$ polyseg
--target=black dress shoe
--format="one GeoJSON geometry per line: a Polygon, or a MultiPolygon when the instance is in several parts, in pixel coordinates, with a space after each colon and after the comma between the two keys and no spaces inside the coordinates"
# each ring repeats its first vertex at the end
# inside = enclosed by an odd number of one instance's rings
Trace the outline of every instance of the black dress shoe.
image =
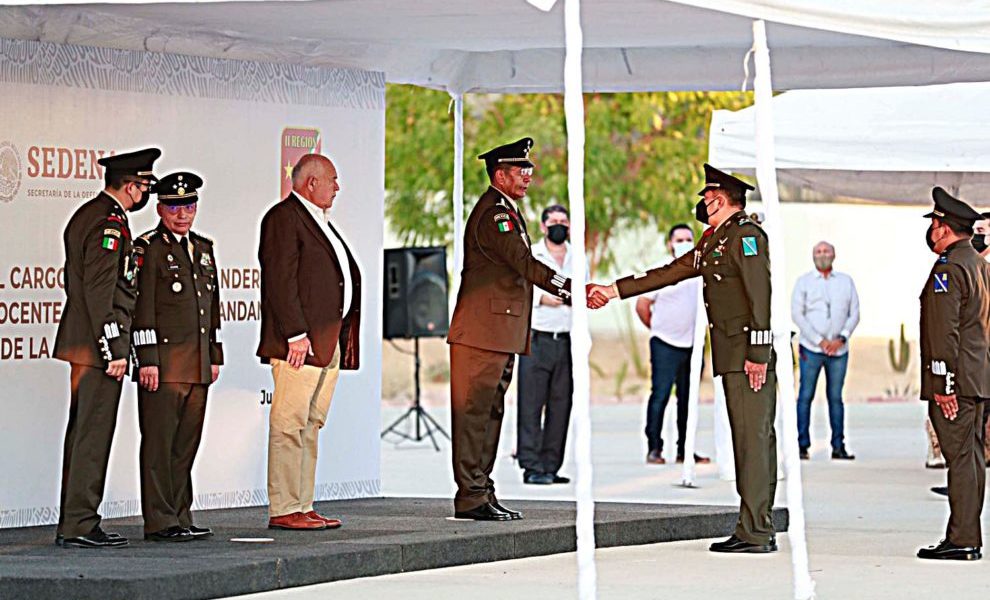
{"type": "Polygon", "coordinates": [[[805,447],[803,447],[799,449],[799,458],[802,460],[808,460],[810,459],[809,448],[805,447]]]}
{"type": "Polygon", "coordinates": [[[455,511],[454,517],[460,519],[468,519],[480,521],[507,521],[512,519],[511,515],[497,508],[489,503],[485,503],[477,507],[467,511],[455,511]]]}
{"type": "Polygon", "coordinates": [[[193,539],[203,539],[208,538],[213,536],[213,531],[209,528],[203,528],[195,526],[191,526],[186,529],[193,535],[193,539]]]}
{"type": "Polygon", "coordinates": [[[195,539],[193,534],[188,530],[179,526],[173,526],[168,528],[154,532],[145,534],[144,539],[148,541],[161,542],[187,542],[195,539]]]}
{"type": "MultiPolygon", "coordinates": [[[[97,548],[111,548],[127,546],[128,540],[117,534],[108,534],[97,526],[89,535],[70,538],[62,538],[61,547],[97,548]]],[[[59,535],[56,539],[56,543],[58,543],[58,537],[63,537],[59,535]]]]}
{"type": "Polygon", "coordinates": [[[954,545],[946,539],[941,541],[938,545],[920,549],[917,553],[918,557],[924,559],[947,560],[978,560],[982,558],[981,547],[962,547],[954,545]]]}
{"type": "Polygon", "coordinates": [[[523,514],[519,511],[511,510],[500,504],[499,500],[495,500],[490,503],[493,507],[509,515],[512,520],[518,520],[523,518],[523,514]]]}
{"type": "Polygon", "coordinates": [[[947,497],[949,495],[948,486],[936,486],[929,489],[933,492],[938,495],[945,496],[947,497]]]}
{"type": "Polygon", "coordinates": [[[844,446],[833,450],[831,454],[831,458],[837,460],[854,460],[855,456],[847,452],[846,448],[844,446]]]}
{"type": "Polygon", "coordinates": [[[552,484],[568,484],[572,481],[569,477],[557,475],[558,474],[553,474],[552,484]]]}
{"type": "Polygon", "coordinates": [[[60,547],[63,546],[64,538],[65,537],[61,534],[56,534],[55,541],[55,545],[60,547]]]}
{"type": "Polygon", "coordinates": [[[554,483],[554,475],[547,473],[528,473],[524,475],[523,482],[527,484],[548,485],[554,483]]]}
{"type": "Polygon", "coordinates": [[[725,541],[711,544],[709,550],[713,552],[730,553],[769,553],[778,551],[775,538],[772,537],[767,544],[758,544],[750,543],[740,539],[733,535],[725,541]]]}

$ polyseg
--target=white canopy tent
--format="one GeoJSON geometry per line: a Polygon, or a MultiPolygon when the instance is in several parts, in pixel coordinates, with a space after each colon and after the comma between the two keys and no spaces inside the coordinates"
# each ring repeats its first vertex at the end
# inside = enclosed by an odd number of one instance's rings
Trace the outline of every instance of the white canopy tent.
{"type": "MultiPolygon", "coordinates": [[[[934,86],[790,91],[772,99],[775,123],[776,167],[782,182],[838,196],[849,196],[888,202],[930,202],[930,189],[937,184],[965,197],[976,197],[990,182],[990,122],[985,115],[990,93],[989,83],[965,83],[934,86]]],[[[738,111],[714,111],[709,138],[709,159],[714,165],[750,174],[756,166],[754,111],[752,107],[738,111]]]]}
{"type": "MultiPolygon", "coordinates": [[[[262,2],[16,6],[0,9],[0,37],[134,50],[137,61],[143,52],[165,52],[222,58],[279,62],[307,66],[345,66],[385,72],[387,80],[448,90],[455,98],[459,134],[463,92],[560,92],[565,86],[569,133],[570,192],[574,235],[584,232],[582,173],[583,145],[581,91],[694,90],[737,89],[745,79],[743,60],[753,48],[756,58],[758,176],[767,210],[767,230],[772,239],[781,232],[774,171],[769,48],[773,50],[776,89],[928,84],[990,80],[990,37],[990,6],[963,0],[937,3],[908,0],[892,6],[884,0],[596,0],[581,8],[580,0],[528,0],[548,10],[545,15],[520,2],[412,0],[316,0],[308,2],[262,2]]],[[[795,454],[796,432],[785,435],[796,598],[813,596],[804,543],[799,469],[795,454]]],[[[588,566],[594,538],[586,502],[590,489],[590,453],[586,422],[578,422],[579,565],[588,566]]],[[[575,278],[575,380],[580,384],[587,380],[587,349],[582,272],[575,278]]],[[[788,351],[785,299],[774,295],[774,339],[778,354],[788,351]]],[[[455,227],[463,216],[462,163],[455,165],[455,227]]],[[[793,399],[792,373],[786,366],[778,372],[783,406],[793,399]]],[[[593,562],[582,572],[581,597],[594,596],[593,562]]],[[[575,418],[587,417],[587,390],[577,385],[575,418]]],[[[774,288],[780,289],[783,256],[776,250],[774,288]]],[[[785,410],[785,427],[792,429],[794,416],[785,410]]],[[[577,243],[575,261],[583,264],[583,248],[577,243]]],[[[455,156],[462,158],[462,139],[456,138],[455,156]]],[[[0,56],[0,68],[18,57],[0,56]]],[[[459,250],[455,248],[455,270],[459,270],[459,250]]]]}

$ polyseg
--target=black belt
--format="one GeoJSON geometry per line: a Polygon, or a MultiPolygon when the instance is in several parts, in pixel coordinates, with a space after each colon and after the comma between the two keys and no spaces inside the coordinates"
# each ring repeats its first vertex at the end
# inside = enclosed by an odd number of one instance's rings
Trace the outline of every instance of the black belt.
{"type": "Polygon", "coordinates": [[[570,332],[547,332],[536,330],[532,330],[533,337],[543,337],[555,340],[570,340],[570,332]]]}

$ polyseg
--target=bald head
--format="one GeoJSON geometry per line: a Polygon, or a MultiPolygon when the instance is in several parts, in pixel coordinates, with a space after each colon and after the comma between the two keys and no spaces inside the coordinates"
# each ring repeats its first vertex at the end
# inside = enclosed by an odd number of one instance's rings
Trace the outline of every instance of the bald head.
{"type": "Polygon", "coordinates": [[[329,209],[332,205],[339,187],[337,180],[337,171],[332,161],[327,157],[317,154],[308,154],[301,157],[292,170],[292,181],[293,191],[299,196],[308,200],[324,210],[329,209]]]}
{"type": "Polygon", "coordinates": [[[825,241],[820,241],[813,247],[813,260],[816,268],[820,271],[830,271],[835,257],[835,249],[831,244],[825,241]]]}

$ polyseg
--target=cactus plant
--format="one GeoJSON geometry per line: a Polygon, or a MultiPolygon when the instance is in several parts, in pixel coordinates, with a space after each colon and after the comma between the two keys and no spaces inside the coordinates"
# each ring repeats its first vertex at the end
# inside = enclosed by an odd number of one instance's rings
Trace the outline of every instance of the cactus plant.
{"type": "Polygon", "coordinates": [[[905,325],[902,323],[900,327],[900,338],[898,346],[898,351],[895,356],[895,340],[889,340],[888,351],[890,363],[895,372],[900,373],[905,373],[908,367],[910,347],[905,335],[905,325]]]}

